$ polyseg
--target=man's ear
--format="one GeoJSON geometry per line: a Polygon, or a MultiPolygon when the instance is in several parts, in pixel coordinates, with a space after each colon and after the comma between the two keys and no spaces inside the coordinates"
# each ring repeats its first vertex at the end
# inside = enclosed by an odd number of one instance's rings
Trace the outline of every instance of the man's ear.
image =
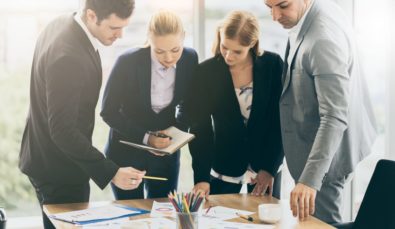
{"type": "Polygon", "coordinates": [[[92,10],[91,9],[87,9],[86,12],[86,17],[87,23],[92,24],[96,24],[97,22],[97,17],[96,13],[92,10]]]}

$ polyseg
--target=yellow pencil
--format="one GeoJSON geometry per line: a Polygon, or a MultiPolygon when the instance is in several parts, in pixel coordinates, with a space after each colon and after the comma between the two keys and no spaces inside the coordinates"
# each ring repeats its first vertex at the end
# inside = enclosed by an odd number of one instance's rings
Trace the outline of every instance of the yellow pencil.
{"type": "Polygon", "coordinates": [[[185,207],[187,213],[190,214],[189,207],[185,197],[184,195],[182,200],[185,207]]]}
{"type": "Polygon", "coordinates": [[[160,180],[165,181],[169,179],[161,177],[147,176],[143,176],[144,180],[145,179],[160,180]]]}

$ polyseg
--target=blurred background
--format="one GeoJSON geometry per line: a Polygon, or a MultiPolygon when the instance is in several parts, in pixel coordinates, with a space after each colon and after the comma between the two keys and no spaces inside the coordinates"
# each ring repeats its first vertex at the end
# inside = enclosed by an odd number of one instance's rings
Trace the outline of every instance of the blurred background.
{"type": "MultiPolygon", "coordinates": [[[[69,14],[78,10],[83,0],[16,0],[10,1],[0,0],[0,7],[0,164],[0,207],[6,208],[10,221],[9,228],[40,228],[41,214],[34,192],[27,178],[19,170],[17,165],[21,138],[28,110],[30,70],[35,43],[39,34],[50,21],[61,14],[69,14]]],[[[391,14],[395,9],[395,3],[390,0],[378,0],[374,2],[365,0],[327,0],[335,1],[343,8],[354,28],[359,50],[359,57],[364,75],[367,79],[378,124],[380,134],[373,148],[373,153],[358,166],[352,183],[346,190],[346,199],[344,213],[347,218],[352,219],[357,212],[375,165],[378,159],[385,158],[395,159],[395,125],[390,118],[395,116],[395,90],[390,89],[395,86],[394,74],[395,70],[395,39],[393,25],[395,18],[391,14]]],[[[272,22],[270,12],[262,0],[247,0],[243,1],[229,0],[224,4],[224,0],[136,0],[136,7],[128,26],[124,31],[124,36],[112,46],[100,48],[103,67],[103,89],[109,73],[117,57],[128,48],[143,45],[146,39],[147,24],[152,13],[163,8],[177,12],[183,20],[186,31],[185,46],[193,47],[198,51],[200,61],[212,56],[211,49],[216,27],[220,21],[229,11],[237,9],[248,10],[259,18],[261,29],[261,48],[278,53],[283,57],[288,33],[276,23],[272,22]]],[[[182,150],[182,159],[179,189],[183,191],[189,191],[193,183],[190,155],[186,146],[182,150]]],[[[97,114],[93,145],[102,150],[106,142],[109,128],[97,114]]],[[[103,192],[92,182],[91,201],[114,200],[111,191],[108,187],[103,192]]],[[[294,183],[286,173],[283,180],[282,199],[287,199],[294,183]]],[[[100,111],[101,97],[96,112],[100,111]]]]}

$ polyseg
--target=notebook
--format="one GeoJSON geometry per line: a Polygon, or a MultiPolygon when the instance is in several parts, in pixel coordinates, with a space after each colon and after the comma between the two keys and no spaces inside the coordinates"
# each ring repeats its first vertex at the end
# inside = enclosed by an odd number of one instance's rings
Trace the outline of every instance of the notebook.
{"type": "Polygon", "coordinates": [[[177,128],[173,126],[172,126],[165,130],[167,131],[167,135],[172,138],[171,143],[168,147],[160,149],[145,145],[135,143],[126,141],[120,140],[121,143],[140,149],[149,151],[153,151],[157,153],[161,153],[169,155],[173,154],[175,152],[189,142],[195,137],[193,134],[182,131],[177,128]]]}

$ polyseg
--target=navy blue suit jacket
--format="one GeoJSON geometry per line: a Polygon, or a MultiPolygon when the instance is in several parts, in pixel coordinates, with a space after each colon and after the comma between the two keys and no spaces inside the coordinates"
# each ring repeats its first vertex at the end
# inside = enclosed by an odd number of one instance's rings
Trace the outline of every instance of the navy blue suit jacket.
{"type": "Polygon", "coordinates": [[[209,181],[211,167],[220,174],[235,177],[243,175],[249,164],[254,171],[265,170],[274,176],[283,160],[279,114],[279,99],[282,87],[281,85],[282,61],[278,55],[270,52],[265,52],[262,56],[254,57],[253,70],[253,98],[251,112],[247,125],[244,124],[244,120],[242,116],[229,69],[222,56],[213,57],[199,64],[187,95],[180,118],[184,122],[189,123],[191,132],[197,137],[189,144],[193,162],[194,175],[195,183],[209,181]]]}
{"type": "Polygon", "coordinates": [[[151,109],[151,59],[150,48],[143,48],[131,49],[119,57],[111,73],[104,92],[101,115],[106,123],[111,127],[108,144],[105,151],[107,155],[120,165],[127,163],[120,152],[125,151],[134,151],[138,150],[118,142],[124,140],[142,144],[144,136],[147,131],[151,131],[162,130],[174,125],[177,126],[175,115],[177,105],[183,100],[187,84],[192,77],[192,72],[198,63],[198,58],[196,52],[192,49],[188,48],[184,48],[181,58],[177,63],[174,96],[170,105],[157,114],[151,109]]]}

